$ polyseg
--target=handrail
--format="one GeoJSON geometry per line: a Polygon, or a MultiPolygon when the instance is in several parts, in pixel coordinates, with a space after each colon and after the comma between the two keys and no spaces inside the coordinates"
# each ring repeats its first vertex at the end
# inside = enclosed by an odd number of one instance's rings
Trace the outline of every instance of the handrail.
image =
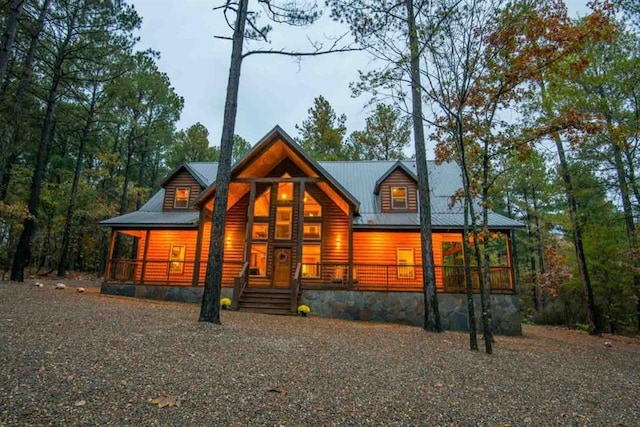
{"type": "Polygon", "coordinates": [[[301,277],[302,263],[298,262],[297,265],[293,280],[292,279],[291,290],[292,297],[291,302],[291,313],[297,313],[297,308],[301,277]]]}
{"type": "Polygon", "coordinates": [[[237,311],[240,298],[248,282],[248,269],[249,263],[245,262],[239,274],[234,279],[234,288],[231,309],[237,311]]]}

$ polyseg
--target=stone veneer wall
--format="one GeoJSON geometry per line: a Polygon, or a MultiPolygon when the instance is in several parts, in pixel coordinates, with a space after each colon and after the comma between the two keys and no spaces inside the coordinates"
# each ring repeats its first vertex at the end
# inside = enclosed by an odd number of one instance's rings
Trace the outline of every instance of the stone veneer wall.
{"type": "MultiPolygon", "coordinates": [[[[300,303],[308,305],[312,311],[312,315],[342,319],[400,323],[418,326],[422,326],[424,309],[422,293],[406,292],[394,292],[303,290],[300,303]]],[[[102,283],[101,293],[106,294],[179,302],[201,303],[203,287],[177,286],[114,284],[102,283]]],[[[494,333],[504,335],[522,335],[518,295],[499,295],[491,295],[494,333]]],[[[442,324],[444,330],[464,331],[468,330],[466,298],[465,294],[454,294],[438,293],[438,301],[442,324]]],[[[474,296],[479,329],[480,302],[479,295],[474,296]]],[[[232,297],[233,288],[222,288],[222,297],[232,297]]]]}
{"type": "MultiPolygon", "coordinates": [[[[311,309],[313,314],[323,317],[341,318],[343,319],[401,323],[418,326],[423,326],[424,305],[422,293],[404,292],[389,293],[385,292],[350,291],[323,291],[302,290],[301,303],[308,305],[311,309]]],[[[522,335],[519,300],[517,295],[496,295],[491,295],[493,329],[496,334],[505,335],[522,335]]],[[[438,293],[438,302],[442,325],[445,330],[462,331],[468,331],[468,319],[466,299],[466,294],[456,294],[438,293]]],[[[481,324],[479,320],[480,310],[480,298],[478,294],[474,298],[476,310],[477,324],[481,331],[481,324]]]]}

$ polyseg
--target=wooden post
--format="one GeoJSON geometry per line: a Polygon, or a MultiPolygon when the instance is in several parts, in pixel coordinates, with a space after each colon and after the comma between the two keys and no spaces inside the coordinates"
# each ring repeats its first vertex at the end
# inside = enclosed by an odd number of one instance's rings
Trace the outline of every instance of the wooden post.
{"type": "Polygon", "coordinates": [[[109,250],[107,260],[105,275],[104,280],[106,281],[110,280],[110,278],[112,267],[112,260],[113,252],[115,245],[115,241],[116,231],[112,229],[109,250]]]}
{"type": "Polygon", "coordinates": [[[516,249],[514,231],[510,230],[507,236],[507,252],[508,256],[507,258],[509,263],[511,276],[511,281],[512,293],[516,294],[518,285],[518,279],[515,268],[514,255],[516,255],[516,249]]]}
{"type": "MultiPolygon", "coordinates": [[[[145,241],[143,253],[142,266],[140,281],[140,284],[144,284],[145,277],[146,273],[146,268],[148,253],[149,242],[150,236],[150,231],[148,228],[146,231],[145,237],[145,241]]],[[[134,277],[134,284],[135,282],[135,275],[134,277]]]]}
{"type": "Polygon", "coordinates": [[[304,223],[304,201],[305,187],[305,183],[303,180],[299,185],[298,215],[298,221],[297,244],[297,263],[302,264],[303,237],[304,223]]]}
{"type": "Polygon", "coordinates": [[[353,260],[353,251],[354,247],[353,238],[353,208],[350,204],[349,208],[348,221],[349,221],[348,242],[348,289],[352,289],[353,285],[353,271],[354,267],[353,260]]]}
{"type": "Polygon", "coordinates": [[[244,262],[250,262],[250,258],[252,242],[252,238],[253,234],[252,231],[254,215],[254,209],[256,194],[256,182],[252,180],[250,190],[250,196],[248,212],[247,224],[245,241],[244,262]]]}
{"type": "Polygon", "coordinates": [[[196,249],[194,257],[194,270],[192,280],[192,286],[198,286],[201,258],[202,247],[203,231],[206,217],[204,213],[204,207],[199,214],[199,221],[196,244],[196,249]]]}

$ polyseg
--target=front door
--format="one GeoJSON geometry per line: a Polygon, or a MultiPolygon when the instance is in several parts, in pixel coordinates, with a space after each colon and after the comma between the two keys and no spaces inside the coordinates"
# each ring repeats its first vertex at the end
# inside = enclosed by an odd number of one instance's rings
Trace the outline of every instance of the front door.
{"type": "Polygon", "coordinates": [[[274,251],[274,268],[272,285],[275,287],[290,287],[291,273],[291,255],[292,251],[291,248],[276,248],[274,251]]]}

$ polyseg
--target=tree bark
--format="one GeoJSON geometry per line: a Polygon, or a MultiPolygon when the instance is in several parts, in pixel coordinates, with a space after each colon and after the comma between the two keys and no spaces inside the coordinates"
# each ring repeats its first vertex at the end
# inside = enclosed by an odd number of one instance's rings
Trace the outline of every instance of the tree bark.
{"type": "Polygon", "coordinates": [[[239,0],[232,44],[232,50],[225,105],[223,125],[220,148],[220,156],[216,180],[216,188],[211,233],[211,240],[205,279],[205,284],[199,320],[216,324],[221,324],[219,302],[221,290],[222,274],[222,267],[224,255],[224,237],[231,167],[231,163],[240,78],[245,25],[247,17],[248,0],[239,0]]]}
{"type": "Polygon", "coordinates": [[[419,209],[421,232],[421,254],[423,270],[423,285],[425,310],[424,329],[433,332],[442,332],[435,281],[433,250],[430,193],[423,122],[418,41],[417,31],[412,0],[406,0],[407,16],[411,57],[410,65],[411,71],[412,116],[416,155],[416,166],[418,179],[419,209]]]}
{"type": "Polygon", "coordinates": [[[51,0],[45,0],[39,14],[35,30],[31,37],[29,46],[22,69],[20,80],[13,101],[14,109],[12,132],[9,139],[11,143],[2,148],[2,161],[0,161],[0,201],[5,200],[11,176],[11,171],[22,145],[23,133],[22,131],[24,110],[24,95],[33,73],[33,64],[39,40],[48,11],[51,0]]]}
{"type": "Polygon", "coordinates": [[[65,276],[68,262],[68,257],[72,219],[77,199],[80,174],[82,170],[84,151],[92,127],[97,97],[97,83],[94,83],[89,109],[87,113],[87,118],[84,125],[79,143],[77,156],[69,204],[66,211],[62,238],[61,255],[58,263],[57,276],[61,277],[65,276]]]}
{"type": "Polygon", "coordinates": [[[2,36],[2,41],[0,51],[0,82],[4,81],[5,76],[10,57],[13,49],[13,46],[18,25],[18,19],[24,4],[24,0],[13,0],[10,9],[4,34],[2,36]]]}
{"type": "Polygon", "coordinates": [[[30,260],[32,239],[35,228],[35,220],[40,200],[40,194],[47,161],[47,157],[51,142],[54,123],[54,113],[58,98],[59,85],[62,79],[62,67],[67,49],[72,35],[75,21],[72,19],[70,26],[63,42],[57,54],[53,69],[53,77],[47,100],[45,117],[43,124],[41,137],[36,156],[33,175],[30,188],[30,195],[28,205],[29,216],[23,222],[23,230],[20,236],[13,262],[11,274],[11,280],[20,282],[24,282],[24,269],[30,260]]]}

